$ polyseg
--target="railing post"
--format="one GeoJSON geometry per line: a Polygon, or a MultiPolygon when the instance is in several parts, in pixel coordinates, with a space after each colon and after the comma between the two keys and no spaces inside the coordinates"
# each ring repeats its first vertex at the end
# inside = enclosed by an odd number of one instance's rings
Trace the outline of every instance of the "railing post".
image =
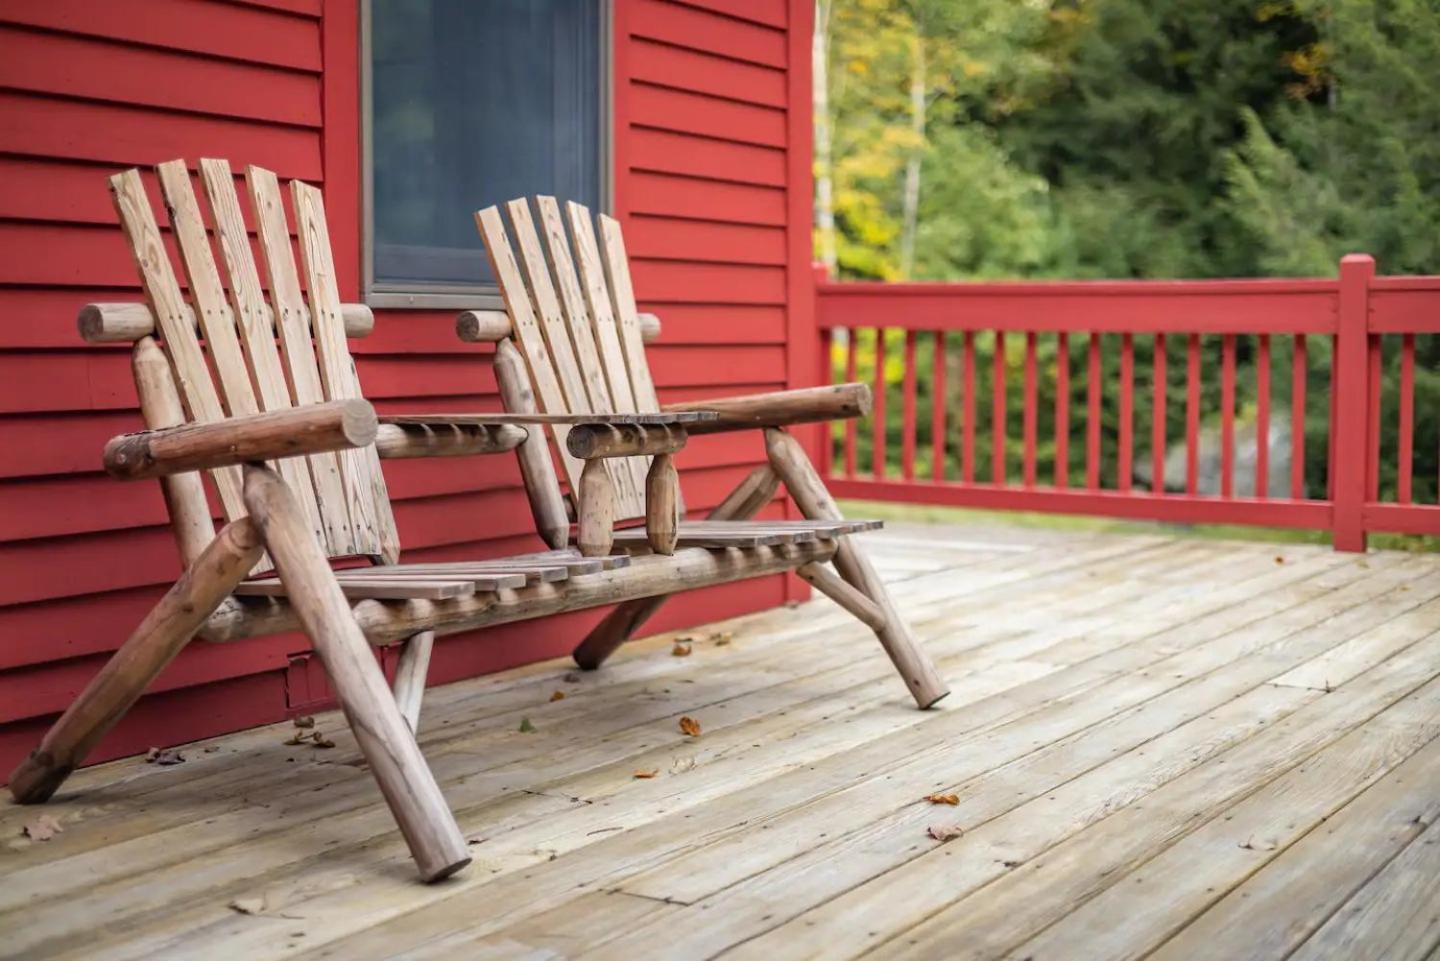
{"type": "Polygon", "coordinates": [[[1352,254],[1341,259],[1338,294],[1338,320],[1332,364],[1333,416],[1330,427],[1331,462],[1334,473],[1333,496],[1333,545],[1337,550],[1364,552],[1367,541],[1364,520],[1370,445],[1368,364],[1369,316],[1369,292],[1376,264],[1370,255],[1352,254]]]}

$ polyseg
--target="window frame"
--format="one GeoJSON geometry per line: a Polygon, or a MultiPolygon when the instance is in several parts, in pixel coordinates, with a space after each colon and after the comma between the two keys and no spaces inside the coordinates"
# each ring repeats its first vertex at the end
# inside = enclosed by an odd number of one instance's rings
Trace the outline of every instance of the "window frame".
{"type": "MultiPolygon", "coordinates": [[[[375,308],[448,309],[503,309],[503,303],[495,283],[477,284],[378,283],[375,278],[374,251],[374,178],[372,128],[372,0],[361,0],[359,34],[361,166],[360,203],[362,227],[361,262],[363,303],[375,308]]],[[[599,6],[600,31],[598,57],[600,76],[597,126],[601,139],[598,152],[599,165],[600,211],[612,212],[614,204],[614,29],[613,0],[596,0],[599,6]]]]}

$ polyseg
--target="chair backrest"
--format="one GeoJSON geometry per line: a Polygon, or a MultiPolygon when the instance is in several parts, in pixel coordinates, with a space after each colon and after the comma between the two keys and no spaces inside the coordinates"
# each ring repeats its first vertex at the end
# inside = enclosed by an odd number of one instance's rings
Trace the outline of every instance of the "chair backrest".
{"type": "MultiPolygon", "coordinates": [[[[200,422],[333,400],[363,397],[346,337],[320,190],[297,180],[289,183],[301,256],[298,271],[279,184],[273,172],[252,165],[244,172],[267,285],[262,286],[231,168],[225,160],[203,159],[198,164],[211,217],[208,230],[186,164],[180,160],[159,164],[156,171],[189,296],[187,304],[139,171],[132,169],[109,178],[111,189],[187,419],[200,422]],[[223,283],[212,249],[211,230],[221,250],[226,275],[223,283]]],[[[399,554],[398,535],[375,447],[280,460],[276,465],[303,508],[322,546],[331,557],[366,556],[394,563],[399,554]]],[[[226,519],[245,516],[239,467],[210,471],[226,519]]]]}
{"type": "MultiPolygon", "coordinates": [[[[476,220],[513,329],[513,341],[526,361],[537,406],[545,414],[658,412],[660,406],[645,356],[638,311],[619,222],[603,214],[595,221],[586,207],[571,201],[562,209],[554,197],[534,197],[538,226],[526,198],[505,203],[515,241],[513,248],[497,206],[476,212],[476,220]]],[[[650,458],[636,456],[608,461],[615,487],[617,519],[644,515],[644,486],[650,458]]],[[[572,491],[577,490],[582,464],[565,450],[566,427],[554,424],[551,428],[572,491]]]]}

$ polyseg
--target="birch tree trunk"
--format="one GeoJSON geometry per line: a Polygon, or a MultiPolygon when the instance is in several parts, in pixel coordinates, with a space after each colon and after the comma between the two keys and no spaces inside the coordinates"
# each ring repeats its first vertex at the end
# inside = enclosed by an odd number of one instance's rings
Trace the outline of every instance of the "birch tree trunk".
{"type": "Polygon", "coordinates": [[[836,276],[838,262],[833,201],[833,169],[828,82],[829,29],[832,0],[816,0],[815,28],[812,40],[812,70],[814,110],[815,222],[819,239],[819,255],[830,277],[836,276]]]}

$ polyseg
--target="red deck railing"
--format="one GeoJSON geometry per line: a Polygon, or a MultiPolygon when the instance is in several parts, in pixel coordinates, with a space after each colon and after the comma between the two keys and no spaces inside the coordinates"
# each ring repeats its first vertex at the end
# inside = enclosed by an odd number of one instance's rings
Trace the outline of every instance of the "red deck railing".
{"type": "Polygon", "coordinates": [[[1440,277],[1377,277],[1370,256],[1345,257],[1338,279],[1290,280],[911,284],[819,282],[816,305],[827,381],[872,379],[876,404],[868,421],[837,426],[821,453],[837,496],[971,507],[1101,515],[1189,523],[1224,523],[1331,530],[1338,549],[1363,549],[1368,531],[1440,534],[1440,504],[1414,502],[1416,337],[1440,334],[1440,277]],[[1394,482],[1381,499],[1381,456],[1394,467],[1394,482]],[[1207,485],[1200,476],[1207,446],[1219,480],[1207,485]],[[1289,459],[1288,478],[1271,471],[1275,448],[1289,459]],[[1382,453],[1382,418],[1396,418],[1396,432],[1382,453]],[[1326,450],[1306,450],[1307,418],[1312,441],[1322,437],[1326,450]],[[1240,429],[1254,436],[1249,453],[1237,444],[1240,429]],[[1148,424],[1148,437],[1136,437],[1137,409],[1148,424]],[[1051,476],[1039,476],[1042,459],[1055,463],[1051,476]],[[868,464],[862,462],[861,436],[869,437],[868,464]],[[898,470],[893,463],[898,399],[898,470]],[[1386,375],[1396,388],[1381,402],[1386,375]],[[988,461],[976,448],[988,436],[988,461]]]}

